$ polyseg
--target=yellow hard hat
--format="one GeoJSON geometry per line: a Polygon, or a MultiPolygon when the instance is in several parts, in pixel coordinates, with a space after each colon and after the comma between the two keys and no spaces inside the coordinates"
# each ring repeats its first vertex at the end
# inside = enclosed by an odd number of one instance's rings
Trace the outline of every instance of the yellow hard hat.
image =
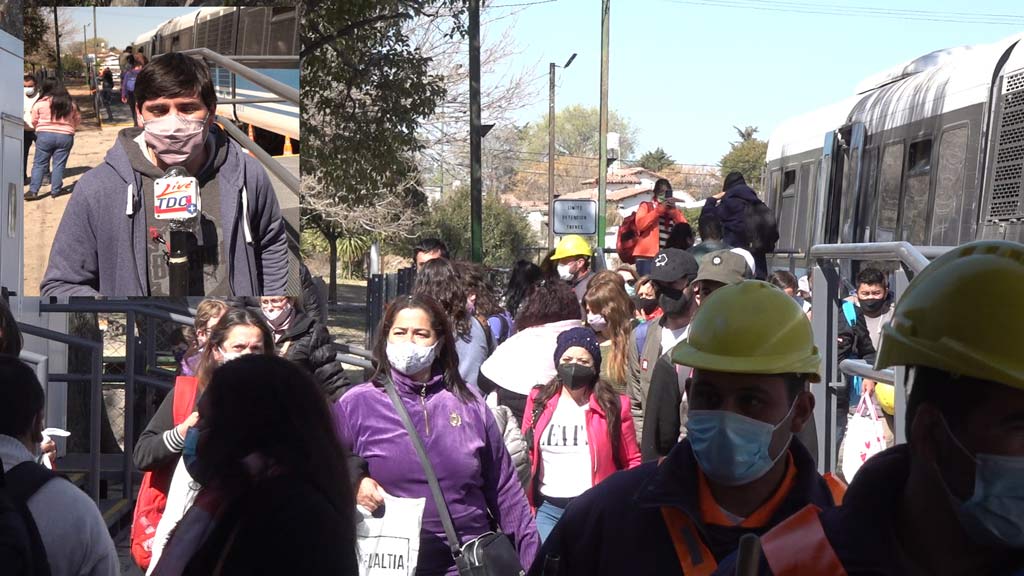
{"type": "Polygon", "coordinates": [[[821,358],[814,343],[811,324],[798,304],[781,290],[765,282],[754,280],[745,281],[720,288],[704,300],[691,324],[688,339],[675,347],[672,353],[673,362],[694,368],[731,373],[768,374],[807,373],[811,382],[820,382],[821,358]]]}
{"type": "Polygon", "coordinates": [[[571,257],[588,257],[592,256],[592,250],[586,239],[579,235],[567,235],[561,239],[557,245],[554,253],[550,260],[559,260],[571,257]]]}
{"type": "Polygon", "coordinates": [[[894,400],[895,394],[895,388],[893,385],[880,382],[875,384],[874,393],[878,401],[880,406],[885,413],[891,415],[895,414],[894,400]]]}
{"type": "Polygon", "coordinates": [[[895,366],[922,366],[1024,389],[1024,350],[1020,347],[1024,337],[1024,303],[1021,290],[1024,285],[1024,244],[1005,241],[985,240],[959,246],[936,259],[915,277],[896,305],[891,323],[883,327],[881,344],[876,360],[877,369],[895,366]]]}

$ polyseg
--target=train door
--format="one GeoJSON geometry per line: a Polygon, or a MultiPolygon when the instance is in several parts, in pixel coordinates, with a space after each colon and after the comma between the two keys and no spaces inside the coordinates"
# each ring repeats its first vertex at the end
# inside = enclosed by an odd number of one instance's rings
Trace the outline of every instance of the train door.
{"type": "Polygon", "coordinates": [[[0,243],[0,285],[19,295],[23,294],[23,217],[22,213],[23,126],[19,119],[4,113],[2,124],[2,167],[0,167],[0,205],[0,223],[2,239],[0,243]]]}
{"type": "MultiPolygon", "coordinates": [[[[840,243],[851,243],[857,240],[858,217],[857,210],[861,176],[861,168],[865,138],[865,129],[862,123],[853,123],[826,135],[822,161],[822,178],[825,194],[823,221],[823,242],[831,244],[840,243]]],[[[839,263],[842,277],[849,279],[854,274],[850,260],[844,260],[839,263]]]]}

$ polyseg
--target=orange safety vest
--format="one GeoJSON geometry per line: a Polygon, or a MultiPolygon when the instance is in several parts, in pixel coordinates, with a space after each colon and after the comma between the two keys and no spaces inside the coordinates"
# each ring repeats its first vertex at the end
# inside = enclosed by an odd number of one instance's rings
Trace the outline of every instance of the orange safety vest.
{"type": "Polygon", "coordinates": [[[846,576],[846,572],[825,534],[819,516],[820,509],[816,505],[810,504],[761,537],[761,545],[763,553],[772,571],[775,576],[846,576]]]}

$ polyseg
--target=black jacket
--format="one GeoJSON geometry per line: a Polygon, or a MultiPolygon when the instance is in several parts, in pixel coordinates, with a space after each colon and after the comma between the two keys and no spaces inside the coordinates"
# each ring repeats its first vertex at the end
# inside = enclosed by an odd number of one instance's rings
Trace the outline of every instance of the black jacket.
{"type": "MultiPolygon", "coordinates": [[[[896,514],[900,507],[900,500],[910,473],[910,450],[906,444],[896,446],[870,458],[859,471],[844,497],[843,506],[824,510],[818,514],[825,536],[848,575],[855,576],[897,576],[911,573],[912,569],[902,564],[894,529],[898,524],[896,514]]],[[[721,563],[716,574],[730,575],[735,573],[735,555],[721,563]]],[[[1024,567],[1024,553],[1017,557],[1017,568],[994,573],[993,576],[1020,574],[1024,567]]],[[[771,575],[772,571],[762,554],[758,575],[771,575]]],[[[808,542],[808,549],[814,548],[808,542]]]]}
{"type": "Polygon", "coordinates": [[[349,523],[353,520],[332,509],[326,498],[305,481],[288,474],[266,478],[245,497],[229,505],[209,536],[188,563],[184,575],[208,575],[216,572],[223,575],[272,575],[295,574],[332,576],[358,573],[354,528],[349,523]],[[219,572],[215,569],[222,559],[223,564],[219,572]]]}
{"type": "Polygon", "coordinates": [[[719,562],[737,548],[741,536],[749,532],[761,534],[810,503],[828,509],[835,504],[826,482],[817,472],[810,455],[800,442],[794,438],[790,448],[797,471],[794,485],[768,524],[762,529],[753,529],[707,525],[701,521],[697,469],[697,464],[688,441],[679,443],[660,466],[652,462],[615,474],[573,500],[543,546],[530,572],[530,576],[623,575],[637,576],[681,574],[680,563],[660,509],[664,506],[673,506],[687,514],[696,526],[705,545],[719,562]],[[555,562],[547,556],[558,556],[557,570],[552,569],[555,562]]]}
{"type": "MultiPolygon", "coordinates": [[[[174,428],[173,415],[174,395],[176,390],[172,389],[166,396],[139,437],[136,443],[133,458],[136,467],[143,471],[151,471],[176,460],[180,453],[184,442],[182,438],[175,437],[165,438],[165,434],[174,428]]],[[[195,401],[198,403],[198,393],[195,401]]]]}
{"type": "Polygon", "coordinates": [[[643,462],[655,460],[668,454],[677,444],[685,423],[683,419],[683,391],[678,374],[686,373],[683,380],[689,375],[690,367],[678,366],[678,372],[675,364],[671,362],[670,354],[664,354],[655,362],[644,410],[644,431],[640,446],[643,462]]]}
{"type": "Polygon", "coordinates": [[[300,365],[315,377],[330,402],[334,402],[352,386],[342,366],[336,359],[336,350],[326,326],[320,323],[311,316],[297,311],[291,325],[275,343],[279,355],[284,351],[283,357],[300,365]]]}
{"type": "MultiPolygon", "coordinates": [[[[858,306],[855,306],[856,316],[856,323],[851,327],[841,309],[837,322],[839,327],[838,334],[837,354],[839,363],[847,359],[861,359],[873,365],[876,355],[876,351],[871,340],[863,313],[858,306]]],[[[849,405],[850,399],[849,378],[844,376],[845,386],[841,386],[837,394],[838,405],[843,408],[849,405]]]]}
{"type": "Polygon", "coordinates": [[[720,199],[709,196],[700,214],[711,213],[717,216],[723,225],[723,241],[730,246],[749,249],[750,245],[745,214],[746,206],[760,201],[755,192],[744,183],[737,183],[725,191],[725,195],[720,199]]]}

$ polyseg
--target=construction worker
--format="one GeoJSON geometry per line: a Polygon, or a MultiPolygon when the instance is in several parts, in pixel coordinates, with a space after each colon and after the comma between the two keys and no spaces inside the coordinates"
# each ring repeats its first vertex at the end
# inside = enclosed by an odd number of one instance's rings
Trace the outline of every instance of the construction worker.
{"type": "MultiPolygon", "coordinates": [[[[759,573],[780,576],[794,574],[1007,575],[1024,573],[1024,352],[1024,303],[1019,292],[1024,284],[1024,245],[1005,241],[978,241],[955,248],[934,261],[917,275],[896,305],[892,323],[885,326],[875,367],[905,370],[910,387],[906,424],[908,442],[870,458],[858,472],[841,508],[821,511],[808,507],[761,538],[763,552],[759,573]]],[[[733,558],[721,565],[720,574],[732,574],[733,558]]]]}
{"type": "Polygon", "coordinates": [[[536,575],[707,575],[736,548],[742,535],[763,533],[810,503],[828,509],[840,500],[843,487],[820,477],[809,453],[795,436],[812,417],[814,402],[807,383],[819,381],[820,358],[814,343],[810,324],[795,301],[768,283],[749,280],[721,288],[701,304],[692,324],[691,336],[672,350],[672,361],[695,369],[685,388],[690,403],[686,437],[663,459],[615,474],[574,500],[550,536],[529,573],[536,575]]]}
{"type": "Polygon", "coordinates": [[[574,291],[578,300],[582,302],[587,290],[590,280],[594,274],[591,268],[592,249],[586,239],[578,235],[567,235],[560,240],[550,258],[552,262],[556,264],[559,276],[570,284],[574,291]]]}

